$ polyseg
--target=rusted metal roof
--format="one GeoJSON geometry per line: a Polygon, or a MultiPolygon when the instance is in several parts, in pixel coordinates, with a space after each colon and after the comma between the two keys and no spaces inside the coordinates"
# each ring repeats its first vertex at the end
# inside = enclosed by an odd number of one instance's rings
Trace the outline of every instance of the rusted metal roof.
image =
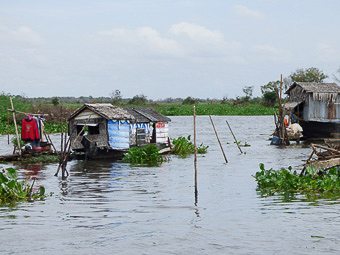
{"type": "Polygon", "coordinates": [[[308,98],[311,98],[308,96],[312,96],[313,100],[327,102],[327,104],[333,103],[333,105],[336,101],[340,92],[340,86],[339,86],[335,83],[321,83],[299,82],[294,82],[290,87],[285,93],[289,95],[290,100],[296,102],[300,101],[304,101],[308,98]]]}
{"type": "Polygon", "coordinates": [[[110,104],[83,104],[85,105],[81,107],[74,112],[68,119],[69,120],[73,118],[83,111],[87,109],[88,109],[96,113],[104,118],[108,120],[135,120],[135,117],[128,112],[124,108],[116,107],[110,104]]]}
{"type": "Polygon", "coordinates": [[[305,82],[294,82],[290,87],[290,88],[284,93],[289,94],[289,92],[297,86],[300,86],[306,94],[307,93],[340,93],[340,86],[339,86],[335,83],[325,83],[305,82]]]}

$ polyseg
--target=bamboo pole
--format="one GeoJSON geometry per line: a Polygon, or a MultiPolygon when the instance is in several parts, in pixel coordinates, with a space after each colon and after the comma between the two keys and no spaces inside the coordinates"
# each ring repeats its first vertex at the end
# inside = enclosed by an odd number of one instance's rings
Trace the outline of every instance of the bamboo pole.
{"type": "Polygon", "coordinates": [[[60,121],[61,135],[61,154],[63,154],[63,146],[64,148],[63,143],[64,139],[63,138],[63,129],[62,116],[61,118],[62,114],[62,106],[60,109],[60,121]]]}
{"type": "Polygon", "coordinates": [[[210,119],[215,132],[215,134],[217,138],[219,144],[223,155],[226,162],[227,164],[228,162],[228,161],[224,151],[221,143],[216,130],[214,123],[210,115],[209,116],[210,119]]]}
{"type": "Polygon", "coordinates": [[[243,153],[241,149],[235,136],[227,120],[226,121],[226,122],[233,137],[235,141],[237,146],[241,153],[243,153]]]}
{"type": "Polygon", "coordinates": [[[20,158],[22,161],[22,155],[20,145],[20,143],[18,131],[16,120],[15,112],[13,104],[12,97],[10,97],[10,101],[12,110],[13,119],[15,127],[17,142],[18,149],[19,151],[20,158]]]}
{"type": "Polygon", "coordinates": [[[197,151],[196,134],[196,107],[194,104],[193,111],[194,129],[194,159],[195,177],[195,204],[197,207],[198,197],[198,192],[197,175],[197,151]]]}
{"type": "Polygon", "coordinates": [[[10,144],[10,140],[9,135],[10,137],[9,123],[9,111],[7,108],[7,124],[8,138],[8,144],[10,144]]]}

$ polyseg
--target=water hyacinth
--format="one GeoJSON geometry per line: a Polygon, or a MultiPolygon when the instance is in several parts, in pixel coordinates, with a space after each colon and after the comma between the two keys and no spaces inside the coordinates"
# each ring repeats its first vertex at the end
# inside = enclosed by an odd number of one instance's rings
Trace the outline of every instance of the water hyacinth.
{"type": "Polygon", "coordinates": [[[280,193],[290,192],[306,194],[314,194],[325,195],[336,194],[340,193],[340,168],[332,168],[326,171],[325,169],[317,170],[312,167],[307,167],[305,175],[301,176],[296,171],[292,171],[292,167],[288,167],[288,169],[283,168],[279,170],[272,170],[274,169],[265,170],[264,166],[261,162],[260,167],[261,171],[259,171],[253,176],[257,182],[257,187],[262,195],[272,195],[280,193]]]}
{"type": "Polygon", "coordinates": [[[38,199],[42,199],[45,198],[45,188],[42,186],[39,187],[39,191],[33,193],[33,189],[35,178],[32,183],[33,184],[29,184],[27,180],[22,181],[18,181],[17,177],[18,177],[16,170],[13,168],[7,168],[0,171],[0,204],[15,202],[22,201],[30,201],[38,199]]]}
{"type": "Polygon", "coordinates": [[[131,163],[136,163],[145,164],[156,163],[156,164],[160,163],[164,161],[163,157],[159,154],[158,149],[155,145],[147,145],[144,147],[134,147],[129,150],[129,152],[124,155],[124,160],[131,163]]]}
{"type": "MultiPolygon", "coordinates": [[[[179,137],[176,139],[172,139],[173,147],[171,151],[172,154],[180,155],[187,154],[193,154],[194,152],[194,144],[190,141],[191,137],[190,134],[187,138],[185,137],[179,137]]],[[[207,153],[207,150],[209,146],[204,146],[202,142],[197,148],[197,153],[199,154],[203,154],[207,153]]]]}

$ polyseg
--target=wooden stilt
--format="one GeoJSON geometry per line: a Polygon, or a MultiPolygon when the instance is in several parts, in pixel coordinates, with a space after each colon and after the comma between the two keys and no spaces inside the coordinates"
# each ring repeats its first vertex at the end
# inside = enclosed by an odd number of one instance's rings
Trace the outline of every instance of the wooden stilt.
{"type": "Polygon", "coordinates": [[[195,104],[193,110],[194,128],[194,159],[195,177],[195,206],[197,206],[198,198],[198,192],[197,175],[197,152],[196,135],[196,109],[195,104]]]}
{"type": "Polygon", "coordinates": [[[12,97],[10,97],[10,101],[12,110],[13,119],[15,127],[17,142],[17,144],[19,152],[20,159],[22,160],[22,154],[20,146],[20,141],[18,131],[16,120],[16,117],[14,108],[13,104],[12,97]]]}
{"type": "Polygon", "coordinates": [[[209,116],[210,119],[215,132],[215,134],[217,138],[219,144],[223,155],[226,162],[227,164],[228,162],[228,161],[223,148],[217,133],[214,123],[210,115],[209,116]]]}
{"type": "Polygon", "coordinates": [[[243,153],[241,149],[235,136],[227,120],[226,121],[226,122],[233,137],[237,146],[241,153],[243,153]]]}
{"type": "Polygon", "coordinates": [[[9,111],[7,108],[7,123],[8,137],[8,144],[10,144],[10,137],[9,122],[9,111]]]}

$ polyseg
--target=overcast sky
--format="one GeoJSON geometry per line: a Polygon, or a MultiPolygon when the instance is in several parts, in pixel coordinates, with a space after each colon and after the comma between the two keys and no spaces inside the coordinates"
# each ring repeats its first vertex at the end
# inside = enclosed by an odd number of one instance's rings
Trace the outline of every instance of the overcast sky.
{"type": "Polygon", "coordinates": [[[0,0],[0,92],[31,97],[76,96],[108,96],[116,89],[120,90],[124,98],[144,94],[149,99],[158,99],[182,97],[215,98],[245,96],[241,89],[247,86],[254,86],[254,94],[260,96],[260,86],[274,80],[279,80],[281,72],[285,78],[298,68],[318,67],[331,77],[326,82],[334,82],[332,76],[340,66],[340,0],[334,0],[150,0],[39,0],[0,0]]]}

